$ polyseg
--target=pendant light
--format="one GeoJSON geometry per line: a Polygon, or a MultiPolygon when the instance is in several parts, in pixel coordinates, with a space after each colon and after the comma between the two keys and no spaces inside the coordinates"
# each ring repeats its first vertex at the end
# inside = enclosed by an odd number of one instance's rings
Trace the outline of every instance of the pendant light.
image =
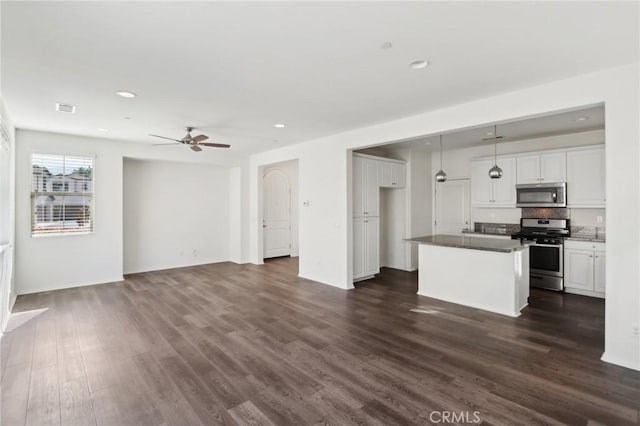
{"type": "Polygon", "coordinates": [[[490,169],[488,173],[490,178],[493,179],[497,179],[501,178],[503,174],[503,170],[497,165],[497,141],[499,138],[497,135],[497,127],[498,126],[494,125],[494,166],[490,169]]]}
{"type": "Polygon", "coordinates": [[[437,182],[445,182],[447,179],[447,174],[443,171],[442,164],[443,152],[442,135],[440,135],[440,146],[441,150],[440,155],[440,170],[436,173],[435,178],[437,182]]]}

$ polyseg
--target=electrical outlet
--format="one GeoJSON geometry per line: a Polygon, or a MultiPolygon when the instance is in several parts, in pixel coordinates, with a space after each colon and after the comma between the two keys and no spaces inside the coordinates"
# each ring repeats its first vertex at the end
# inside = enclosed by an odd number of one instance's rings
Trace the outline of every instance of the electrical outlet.
{"type": "Polygon", "coordinates": [[[636,337],[640,337],[640,324],[633,324],[632,327],[632,335],[636,337]]]}
{"type": "Polygon", "coordinates": [[[198,257],[198,250],[194,249],[193,250],[193,257],[198,257]]]}
{"type": "Polygon", "coordinates": [[[603,224],[603,216],[597,216],[597,223],[601,224],[602,222],[603,224]]]}
{"type": "Polygon", "coordinates": [[[304,201],[303,203],[303,207],[308,207],[310,206],[310,202],[308,201],[304,201]]]}

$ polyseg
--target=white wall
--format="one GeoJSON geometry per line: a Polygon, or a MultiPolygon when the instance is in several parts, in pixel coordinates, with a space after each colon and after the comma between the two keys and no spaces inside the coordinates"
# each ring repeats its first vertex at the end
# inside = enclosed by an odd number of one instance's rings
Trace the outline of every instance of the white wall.
{"type": "Polygon", "coordinates": [[[295,257],[299,256],[299,204],[298,163],[296,160],[291,160],[262,167],[261,176],[263,177],[270,170],[275,169],[279,170],[287,176],[290,185],[291,199],[291,208],[290,212],[291,216],[291,256],[295,257]]]}
{"type": "Polygon", "coordinates": [[[13,260],[15,233],[15,185],[14,181],[15,159],[15,130],[1,96],[0,98],[0,229],[0,246],[4,247],[0,251],[0,332],[4,330],[11,310],[16,299],[13,260]]]}
{"type": "Polygon", "coordinates": [[[229,169],[207,165],[160,161],[124,159],[124,204],[123,209],[124,225],[124,274],[225,261],[230,258],[229,233],[229,169]]]}
{"type": "Polygon", "coordinates": [[[640,341],[631,335],[631,324],[640,322],[640,220],[640,175],[639,171],[640,107],[638,100],[640,74],[639,65],[635,64],[596,72],[507,93],[323,138],[254,155],[250,159],[249,217],[250,253],[252,261],[257,261],[258,221],[258,167],[270,163],[299,158],[300,200],[310,200],[310,206],[300,211],[300,276],[346,289],[351,288],[352,260],[350,255],[352,246],[351,205],[351,150],[381,145],[391,142],[505,121],[580,108],[604,103],[606,111],[607,223],[607,279],[605,360],[640,370],[640,341]]]}
{"type": "MultiPolygon", "coordinates": [[[[102,139],[32,131],[18,130],[16,134],[16,218],[15,271],[16,293],[22,294],[122,280],[123,267],[123,162],[125,157],[189,162],[195,164],[228,165],[238,165],[239,161],[230,153],[221,150],[197,153],[183,147],[155,147],[148,145],[102,139]],[[30,226],[30,157],[32,153],[51,153],[95,156],[95,232],[90,235],[74,235],[31,237],[30,226]]],[[[228,212],[229,204],[226,199],[222,205],[228,212]]],[[[208,182],[201,182],[202,187],[206,188],[208,182]]]]}

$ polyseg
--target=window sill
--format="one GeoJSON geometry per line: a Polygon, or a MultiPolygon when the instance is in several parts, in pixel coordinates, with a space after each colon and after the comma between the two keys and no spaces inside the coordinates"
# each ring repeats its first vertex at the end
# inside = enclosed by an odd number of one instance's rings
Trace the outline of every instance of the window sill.
{"type": "Polygon", "coordinates": [[[31,234],[32,239],[33,238],[41,238],[62,237],[83,236],[92,235],[96,232],[94,231],[89,231],[87,232],[77,232],[61,233],[57,233],[35,234],[31,234]]]}

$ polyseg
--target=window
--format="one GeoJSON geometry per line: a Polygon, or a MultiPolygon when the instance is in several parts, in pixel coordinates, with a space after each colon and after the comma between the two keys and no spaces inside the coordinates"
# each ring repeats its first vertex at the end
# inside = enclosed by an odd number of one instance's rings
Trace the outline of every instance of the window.
{"type": "Polygon", "coordinates": [[[94,227],[93,210],[93,181],[94,159],[90,157],[83,157],[59,155],[33,154],[31,164],[32,175],[31,210],[32,235],[71,234],[84,234],[93,232],[94,227]]]}

